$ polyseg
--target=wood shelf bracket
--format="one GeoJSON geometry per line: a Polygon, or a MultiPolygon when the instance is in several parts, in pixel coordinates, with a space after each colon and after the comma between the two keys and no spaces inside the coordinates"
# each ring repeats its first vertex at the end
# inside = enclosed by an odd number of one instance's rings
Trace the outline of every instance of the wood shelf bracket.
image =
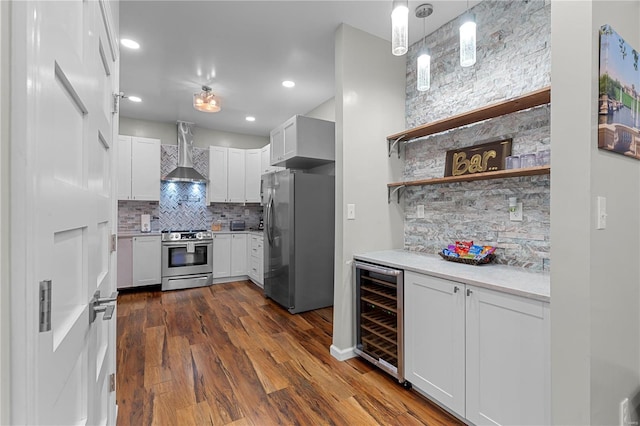
{"type": "Polygon", "coordinates": [[[405,185],[400,185],[398,186],[392,187],[388,187],[388,203],[390,204],[392,199],[395,194],[397,194],[397,203],[400,203],[400,199],[406,187],[405,185]]]}
{"type": "Polygon", "coordinates": [[[394,147],[398,146],[397,147],[397,152],[398,158],[400,158],[401,150],[401,145],[400,141],[407,135],[401,135],[396,139],[392,141],[393,140],[388,140],[388,156],[391,157],[391,153],[393,152],[394,147]]]}

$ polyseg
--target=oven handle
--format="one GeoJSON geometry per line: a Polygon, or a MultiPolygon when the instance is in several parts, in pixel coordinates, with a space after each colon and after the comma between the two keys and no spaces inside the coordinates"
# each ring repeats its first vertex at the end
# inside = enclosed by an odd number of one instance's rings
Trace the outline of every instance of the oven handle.
{"type": "Polygon", "coordinates": [[[200,240],[181,240],[179,241],[166,241],[162,242],[163,247],[164,246],[186,246],[188,242],[193,242],[196,246],[200,246],[213,244],[213,241],[211,240],[204,241],[200,240]]]}
{"type": "Polygon", "coordinates": [[[391,269],[376,265],[354,261],[354,268],[360,269],[378,273],[389,276],[397,276],[402,274],[402,270],[391,269]]]}

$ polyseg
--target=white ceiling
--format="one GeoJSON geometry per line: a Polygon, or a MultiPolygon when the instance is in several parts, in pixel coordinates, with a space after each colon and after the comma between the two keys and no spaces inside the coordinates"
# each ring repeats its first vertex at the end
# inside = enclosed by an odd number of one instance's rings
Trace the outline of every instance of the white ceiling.
{"type": "MultiPolygon", "coordinates": [[[[121,64],[120,89],[127,95],[136,95],[144,100],[140,103],[121,101],[121,116],[164,122],[189,121],[200,127],[245,134],[267,136],[270,130],[295,114],[304,114],[334,96],[334,33],[340,24],[344,23],[390,41],[390,24],[391,0],[325,1],[300,0],[296,1],[135,1],[125,0],[120,2],[120,37],[135,39],[142,47],[135,51],[121,47],[121,64]],[[221,99],[222,111],[213,114],[196,111],[192,106],[192,96],[204,84],[209,85],[221,99]],[[280,83],[287,79],[296,81],[295,89],[286,89],[280,83]],[[256,116],[256,121],[251,123],[244,120],[247,115],[256,116]]],[[[434,12],[426,21],[427,34],[463,13],[467,6],[467,1],[433,0],[434,12]]],[[[424,1],[410,1],[409,42],[413,44],[423,36],[423,22],[414,16],[413,10],[424,1]]],[[[471,7],[480,1],[470,1],[471,7]]]]}

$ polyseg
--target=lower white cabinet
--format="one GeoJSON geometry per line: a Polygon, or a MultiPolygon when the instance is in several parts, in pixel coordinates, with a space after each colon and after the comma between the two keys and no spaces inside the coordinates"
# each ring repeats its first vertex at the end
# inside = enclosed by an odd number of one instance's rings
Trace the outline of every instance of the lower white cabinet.
{"type": "Polygon", "coordinates": [[[248,255],[249,262],[248,273],[249,277],[254,283],[260,287],[263,287],[264,283],[263,258],[263,235],[251,235],[250,237],[248,255]]]}
{"type": "Polygon", "coordinates": [[[247,275],[247,234],[232,234],[231,249],[231,275],[236,276],[247,275]]]}
{"type": "Polygon", "coordinates": [[[215,234],[213,241],[213,278],[222,278],[231,276],[231,234],[215,234]]]}
{"type": "Polygon", "coordinates": [[[213,279],[222,279],[230,277],[247,276],[247,233],[224,233],[222,234],[214,234],[213,247],[213,279]]]}
{"type": "Polygon", "coordinates": [[[153,285],[161,283],[161,237],[159,236],[146,236],[124,237],[118,238],[117,257],[118,265],[117,288],[127,288],[139,286],[153,285]]]}
{"type": "Polygon", "coordinates": [[[550,359],[549,304],[544,302],[406,271],[404,277],[405,376],[416,388],[458,415],[477,425],[528,425],[550,424],[550,359]]]}

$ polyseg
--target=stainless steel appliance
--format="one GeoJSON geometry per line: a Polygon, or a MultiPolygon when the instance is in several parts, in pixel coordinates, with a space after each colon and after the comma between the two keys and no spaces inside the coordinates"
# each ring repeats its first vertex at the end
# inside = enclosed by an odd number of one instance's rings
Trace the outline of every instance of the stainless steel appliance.
{"type": "Polygon", "coordinates": [[[212,284],[213,260],[213,234],[209,231],[170,231],[162,233],[162,291],[198,287],[212,284]]]}
{"type": "Polygon", "coordinates": [[[178,145],[178,163],[176,168],[166,176],[163,180],[170,181],[194,182],[201,183],[205,183],[209,181],[193,168],[193,131],[194,123],[179,121],[177,123],[178,145]]]}
{"type": "Polygon", "coordinates": [[[403,350],[403,271],[382,266],[354,261],[354,274],[356,293],[356,325],[357,335],[355,352],[359,355],[394,377],[407,388],[411,387],[410,383],[404,379],[403,350]]]}
{"type": "Polygon", "coordinates": [[[231,220],[230,223],[230,230],[233,231],[244,231],[245,229],[245,221],[243,220],[231,220]]]}
{"type": "Polygon", "coordinates": [[[264,274],[264,285],[265,295],[280,304],[292,313],[296,313],[333,305],[334,269],[334,231],[335,211],[334,190],[335,178],[331,176],[304,173],[299,171],[285,170],[262,176],[262,197],[265,215],[264,274]]]}

